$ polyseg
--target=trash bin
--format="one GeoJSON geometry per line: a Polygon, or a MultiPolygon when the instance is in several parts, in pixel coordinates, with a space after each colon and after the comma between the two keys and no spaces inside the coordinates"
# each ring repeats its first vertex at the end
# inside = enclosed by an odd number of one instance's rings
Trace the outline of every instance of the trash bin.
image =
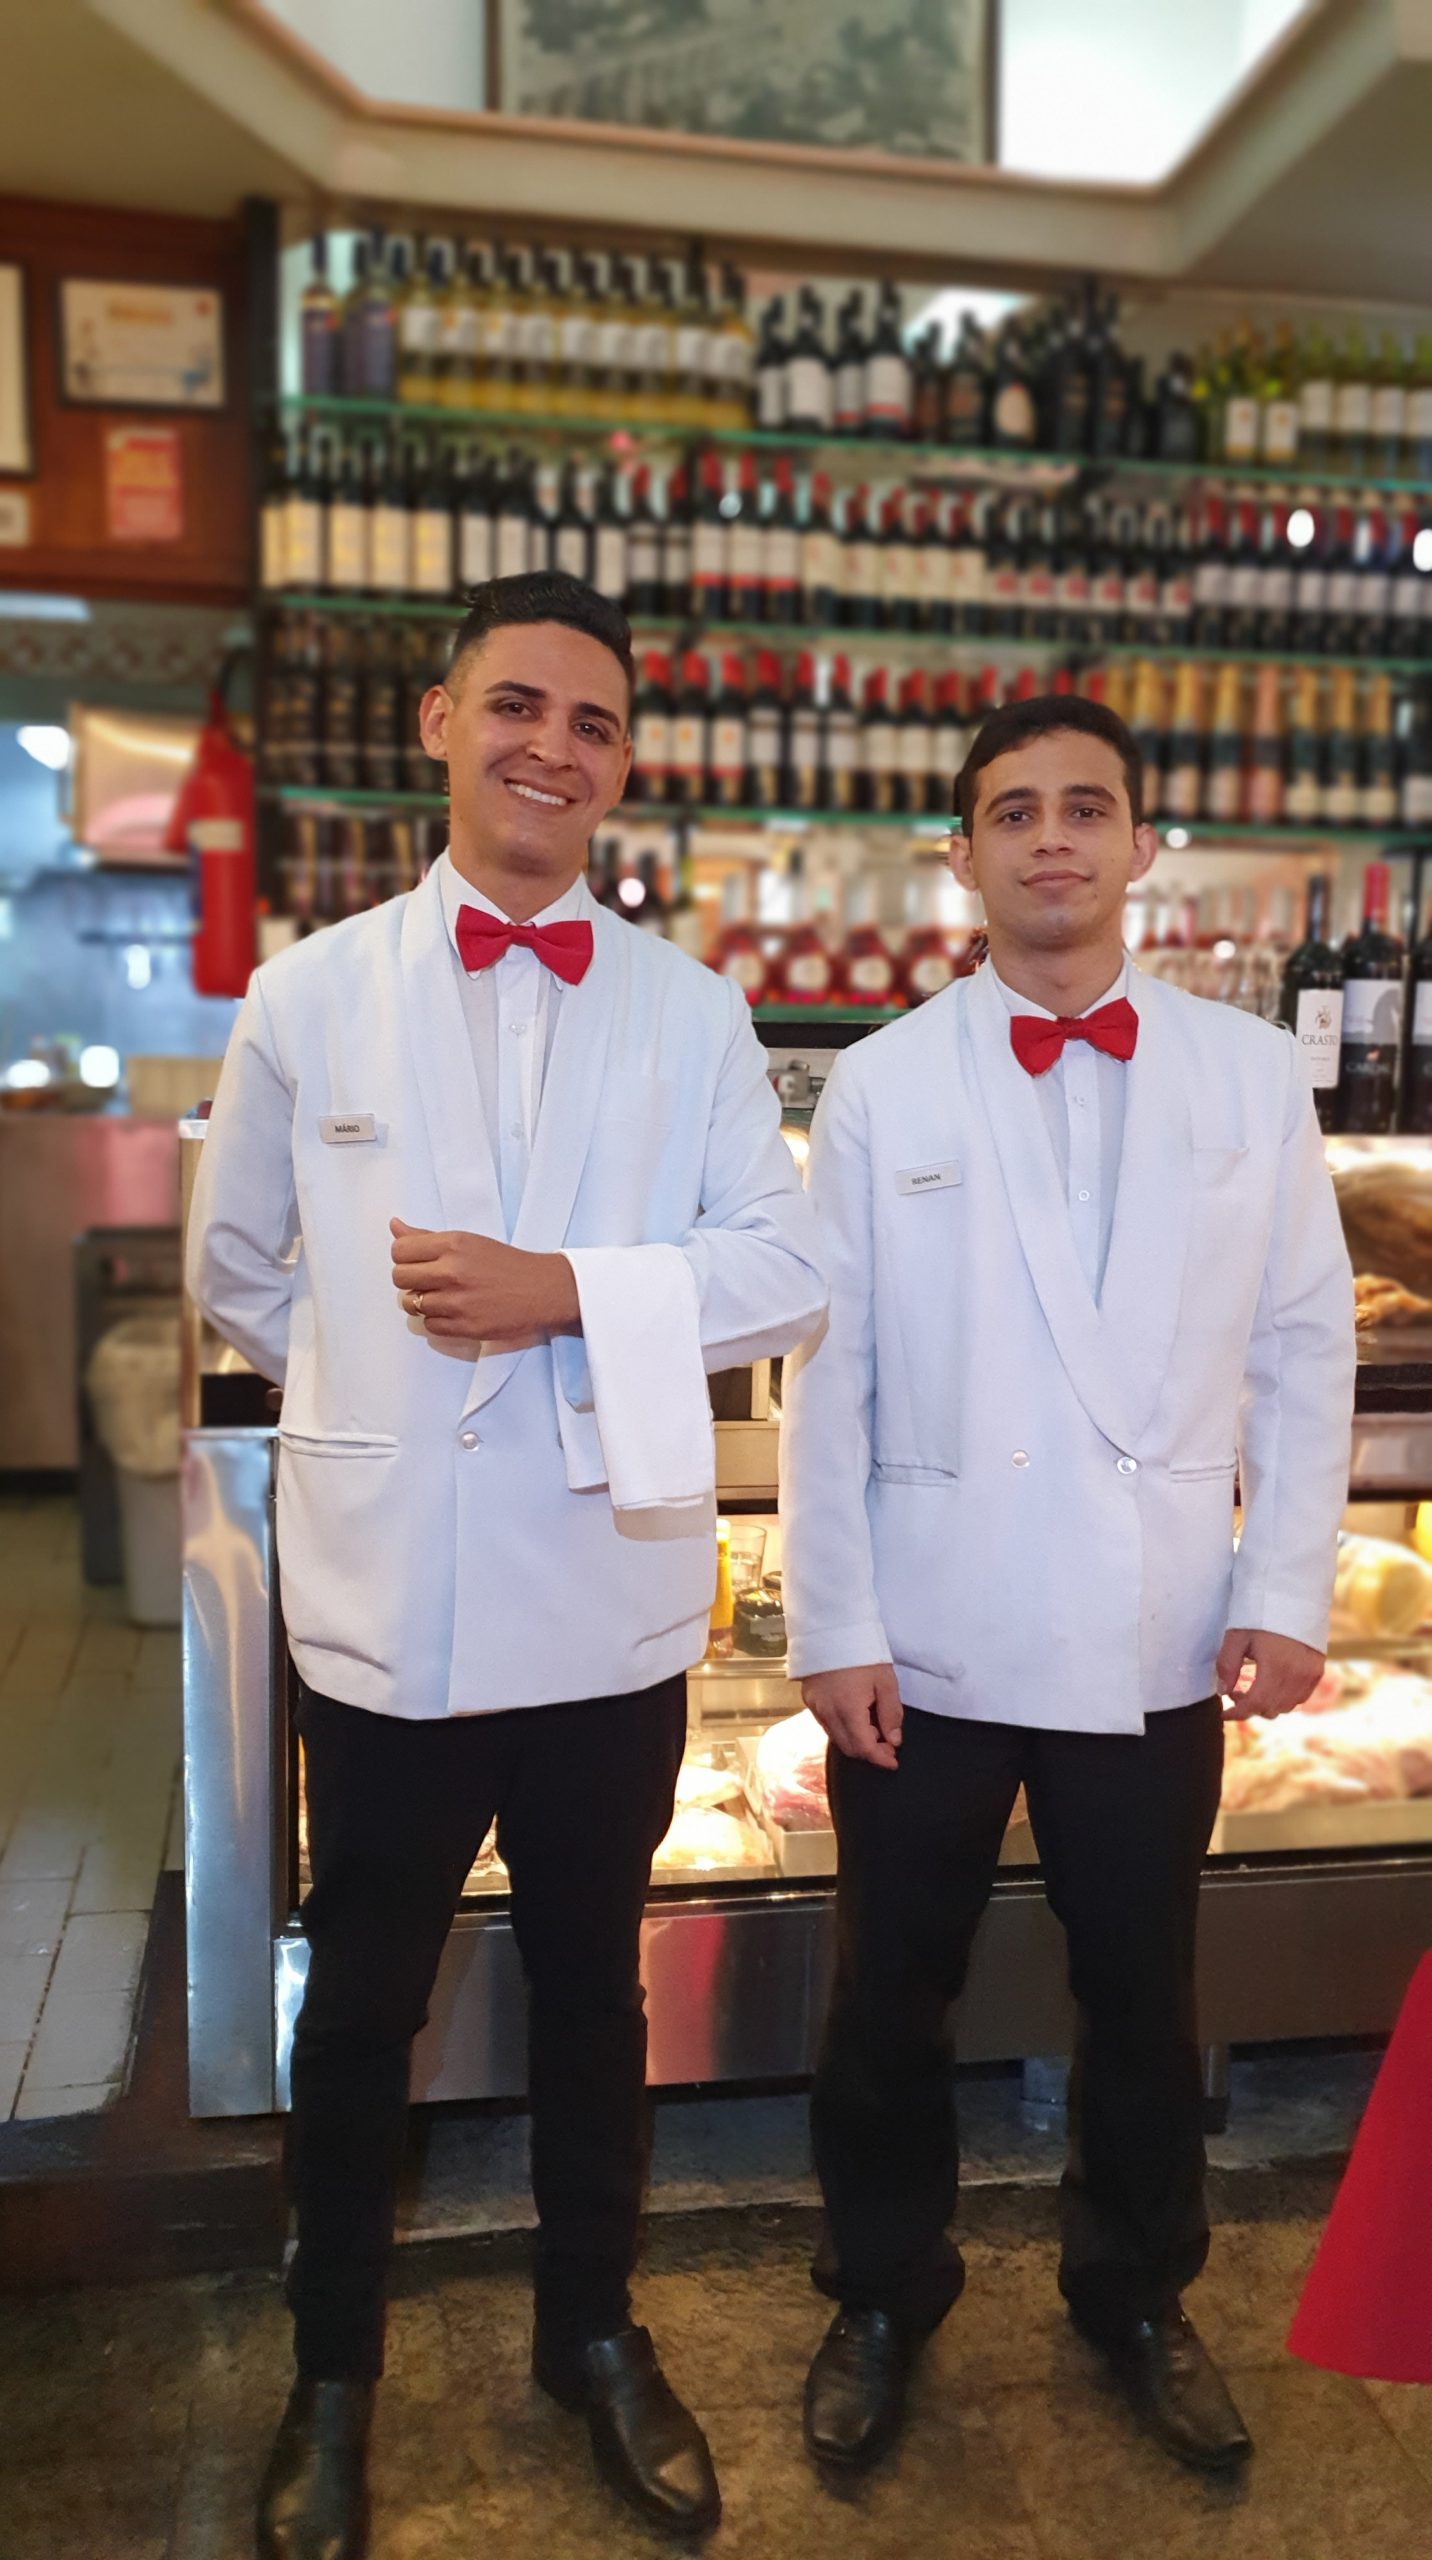
{"type": "Polygon", "coordinates": [[[181,1616],[180,1439],[180,1324],[178,1310],[123,1319],[102,1336],[90,1359],[86,1381],[99,1433],[114,1462],[118,1479],[124,1578],[129,1616],[143,1626],[177,1626],[181,1616]]]}

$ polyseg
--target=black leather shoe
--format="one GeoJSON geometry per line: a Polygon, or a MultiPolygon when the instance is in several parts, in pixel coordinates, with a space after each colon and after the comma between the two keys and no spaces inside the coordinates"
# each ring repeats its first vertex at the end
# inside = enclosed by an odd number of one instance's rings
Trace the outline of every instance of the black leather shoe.
{"type": "Polygon", "coordinates": [[[364,2560],[369,2548],[367,2451],[374,2392],[370,2384],[344,2381],[305,2382],[296,2381],[273,2446],[259,2494],[257,2525],[257,2560],[364,2560]]]}
{"type": "Polygon", "coordinates": [[[1246,2461],[1252,2450],[1251,2439],[1226,2386],[1186,2315],[1177,2307],[1142,2323],[1105,2350],[1137,2416],[1165,2450],[1189,2467],[1208,2473],[1230,2473],[1246,2461]]]}
{"type": "Polygon", "coordinates": [[[566,2409],[585,2412],[597,2465],[614,2490],[645,2520],[677,2534],[693,2536],[712,2530],[721,2516],[720,2492],[706,2439],[697,2422],[672,2391],[661,2370],[648,2330],[630,2325],[621,2332],[589,2344],[575,2362],[547,2351],[539,2335],[534,2346],[533,2371],[536,2382],[566,2409]]]}
{"type": "Polygon", "coordinates": [[[903,2422],[914,2341],[888,2314],[878,2311],[842,2311],[834,2319],[808,2373],[804,2403],[804,2435],[807,2448],[820,2462],[851,2469],[864,2469],[876,2463],[895,2443],[903,2422]]]}

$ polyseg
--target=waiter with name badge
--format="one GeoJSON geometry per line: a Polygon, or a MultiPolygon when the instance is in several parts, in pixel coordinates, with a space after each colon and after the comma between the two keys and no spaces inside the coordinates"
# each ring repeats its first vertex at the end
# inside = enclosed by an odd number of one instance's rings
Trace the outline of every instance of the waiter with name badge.
{"type": "Polygon", "coordinates": [[[782,1446],[785,1590],[792,1668],[831,1739],[829,1782],[839,1852],[837,1981],[813,2095],[813,2139],[829,2222],[814,2277],[840,2306],[807,2380],[806,2441],[832,2467],[872,2463],[899,2432],[913,2355],[958,2298],[964,2270],[950,2238],[959,2164],[947,2024],[1021,1786],[1080,2013],[1061,2210],[1061,2288],[1077,2329],[1104,2354],[1146,2429],[1186,2465],[1229,2472],[1250,2450],[1242,2420],[1179,2302],[1209,2249],[1194,1964],[1198,1885],[1221,1793],[1223,1704],[1248,1662],[1254,1674],[1234,1713],[1279,1714],[1309,1697],[1321,1674],[1348,1466],[1355,1357],[1351,1274],[1315,1113],[1294,1042],[1277,1027],[1139,974],[1122,949],[1123,901],[1156,855],[1133,738],[1102,704],[1056,696],[1009,706],[985,722],[958,779],[953,868],[986,905],[989,964],[840,1059],[815,1115],[810,1174],[831,1294],[828,1326],[787,1369],[782,1446]]]}
{"type": "Polygon", "coordinates": [[[653,1855],[670,1823],[685,1731],[685,1672],[704,1652],[715,1573],[714,1437],[705,1374],[793,1349],[824,1309],[811,1222],[744,1000],[729,983],[596,905],[583,877],[592,833],[621,798],[631,759],[632,640],[622,612],[574,579],[533,574],[478,589],[420,717],[425,747],[449,769],[451,844],[418,889],[287,949],[256,973],[231,1039],[196,1187],[188,1270],[193,1295],[216,1328],[282,1387],[277,1542],[288,1640],[299,1675],[311,1870],[306,1993],[294,2036],[289,2164],[298,2240],[289,2278],[298,2373],[260,2494],[258,2550],[270,2560],[352,2560],[368,2548],[367,2451],[406,2112],[409,2060],[463,1882],[494,1817],[527,1984],[533,2188],[538,2209],[534,2373],[561,2404],[585,2411],[600,2467],[651,2522],[690,2533],[715,2523],[720,2499],[706,2442],[629,2313],[648,2127],[638,1936],[653,1855]]]}

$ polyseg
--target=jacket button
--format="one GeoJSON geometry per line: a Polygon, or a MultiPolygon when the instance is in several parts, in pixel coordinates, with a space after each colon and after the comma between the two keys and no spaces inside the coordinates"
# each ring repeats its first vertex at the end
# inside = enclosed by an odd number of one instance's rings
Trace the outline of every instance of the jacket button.
{"type": "Polygon", "coordinates": [[[1012,1454],[1012,1464],[1017,1467],[1026,1467],[1029,1463],[1028,1454],[1022,1450],[1018,1450],[1012,1454]]]}
{"type": "Polygon", "coordinates": [[[464,1450],[469,1451],[475,1450],[479,1445],[479,1438],[475,1432],[468,1431],[461,1434],[461,1445],[464,1450]]]}
{"type": "Polygon", "coordinates": [[[1132,1475],[1138,1471],[1138,1462],[1129,1456],[1120,1456],[1116,1463],[1118,1471],[1127,1475],[1132,1475]]]}

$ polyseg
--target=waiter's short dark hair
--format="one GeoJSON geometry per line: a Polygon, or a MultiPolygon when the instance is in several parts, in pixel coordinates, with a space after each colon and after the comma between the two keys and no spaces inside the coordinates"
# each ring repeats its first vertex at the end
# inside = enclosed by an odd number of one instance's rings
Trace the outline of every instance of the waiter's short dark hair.
{"type": "Polygon", "coordinates": [[[1105,704],[1077,695],[1050,695],[1012,702],[993,712],[980,727],[954,783],[954,809],[966,838],[972,835],[980,775],[992,761],[1048,735],[1073,732],[1098,738],[1113,748],[1123,766],[1132,819],[1136,826],[1144,821],[1143,756],[1125,722],[1105,704]]]}
{"type": "Polygon", "coordinates": [[[464,657],[492,633],[507,627],[555,622],[589,636],[608,649],[617,660],[627,680],[629,699],[634,694],[636,678],[631,629],[623,609],[584,581],[561,571],[538,571],[494,579],[468,591],[466,610],[450,646],[447,670],[450,679],[464,657]]]}

